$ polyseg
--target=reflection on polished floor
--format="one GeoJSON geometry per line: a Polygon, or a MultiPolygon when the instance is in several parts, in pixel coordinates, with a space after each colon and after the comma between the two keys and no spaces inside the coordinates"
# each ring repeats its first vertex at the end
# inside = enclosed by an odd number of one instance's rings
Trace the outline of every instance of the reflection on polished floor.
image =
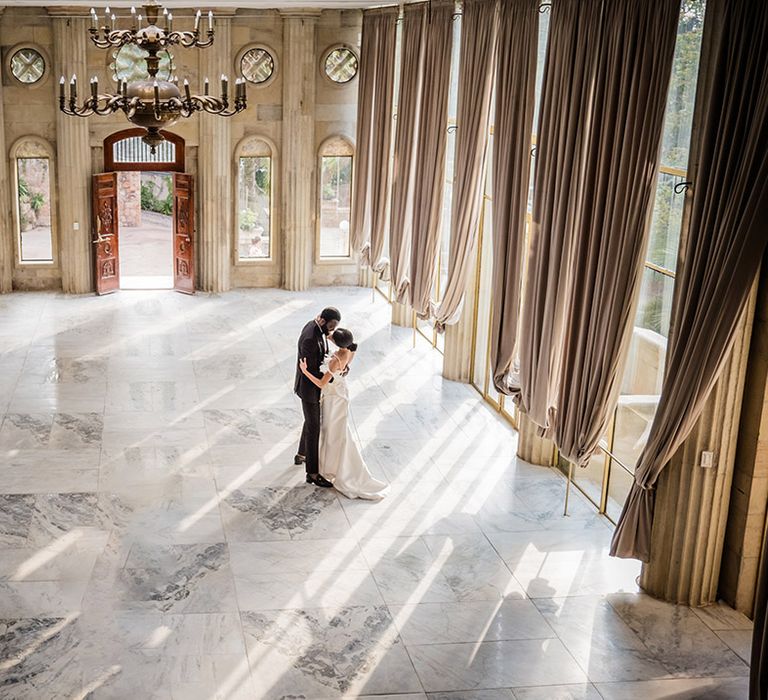
{"type": "Polygon", "coordinates": [[[569,518],[560,516],[565,483],[560,473],[515,460],[515,433],[486,406],[472,388],[440,379],[441,356],[420,340],[414,350],[411,330],[390,327],[388,304],[361,289],[323,289],[304,294],[267,290],[189,297],[168,292],[124,292],[104,298],[18,293],[0,298],[0,698],[316,698],[361,697],[468,700],[598,698],[745,698],[750,622],[724,606],[695,610],[663,604],[637,592],[638,563],[608,558],[610,527],[578,493],[572,493],[569,518]],[[301,422],[300,406],[291,393],[297,333],[326,304],[337,304],[361,344],[350,378],[356,430],[373,472],[392,483],[392,494],[381,503],[351,502],[333,491],[308,487],[292,461],[301,422]]]}

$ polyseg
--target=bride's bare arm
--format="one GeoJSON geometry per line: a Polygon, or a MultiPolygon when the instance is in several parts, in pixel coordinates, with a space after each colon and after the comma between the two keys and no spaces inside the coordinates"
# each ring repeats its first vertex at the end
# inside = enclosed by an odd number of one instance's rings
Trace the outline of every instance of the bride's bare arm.
{"type": "Polygon", "coordinates": [[[332,372],[340,368],[340,364],[338,359],[334,357],[329,362],[329,372],[324,373],[320,380],[308,371],[306,359],[302,358],[299,365],[302,372],[313,384],[322,389],[330,382],[333,376],[332,372]]]}

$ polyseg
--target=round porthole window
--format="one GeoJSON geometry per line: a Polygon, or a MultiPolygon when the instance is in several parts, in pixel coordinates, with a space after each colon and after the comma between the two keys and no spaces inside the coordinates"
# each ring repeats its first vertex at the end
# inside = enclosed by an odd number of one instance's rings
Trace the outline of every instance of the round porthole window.
{"type": "Polygon", "coordinates": [[[345,84],[354,79],[358,71],[358,59],[355,53],[350,49],[343,46],[332,48],[326,53],[323,66],[325,74],[330,80],[338,84],[345,84]]]}
{"type": "MultiPolygon", "coordinates": [[[[114,79],[129,82],[148,79],[149,75],[146,62],[147,51],[134,44],[126,44],[113,53],[114,62],[109,65],[114,75],[114,79]]],[[[159,62],[158,78],[162,80],[170,80],[173,73],[173,58],[168,50],[162,50],[158,52],[159,62]]]]}
{"type": "Polygon", "coordinates": [[[20,82],[28,85],[36,83],[43,78],[45,71],[45,61],[42,55],[36,50],[32,48],[26,47],[18,50],[11,56],[10,65],[12,75],[20,82]]]}
{"type": "Polygon", "coordinates": [[[242,56],[240,60],[240,71],[243,77],[250,82],[257,85],[261,85],[269,81],[275,73],[275,60],[271,53],[265,48],[261,47],[255,47],[246,51],[242,56]]]}

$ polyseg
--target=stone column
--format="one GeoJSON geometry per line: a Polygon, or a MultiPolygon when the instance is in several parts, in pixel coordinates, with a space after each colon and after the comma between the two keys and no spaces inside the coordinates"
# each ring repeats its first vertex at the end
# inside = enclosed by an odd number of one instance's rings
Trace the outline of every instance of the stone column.
{"type": "Polygon", "coordinates": [[[319,12],[300,10],[295,12],[283,11],[283,118],[282,126],[283,162],[283,220],[284,262],[283,285],[287,290],[300,291],[310,288],[313,263],[314,237],[313,233],[314,213],[313,201],[315,161],[314,126],[316,61],[315,32],[319,12]]]}
{"type": "MultiPolygon", "coordinates": [[[[232,261],[232,151],[229,118],[202,113],[199,117],[199,156],[197,188],[199,219],[197,243],[199,267],[197,278],[199,289],[210,292],[222,292],[230,289],[232,261]]],[[[220,78],[222,74],[229,76],[229,94],[234,95],[234,79],[231,58],[231,17],[217,10],[215,22],[215,38],[212,46],[199,50],[200,81],[209,78],[212,93],[220,94],[220,78]]],[[[249,97],[254,100],[254,90],[249,97]]]]}
{"type": "MultiPolygon", "coordinates": [[[[14,238],[13,221],[10,209],[13,195],[11,191],[5,134],[4,105],[3,87],[0,83],[0,200],[1,204],[0,209],[0,293],[6,293],[12,291],[12,276],[14,257],[14,238]]],[[[2,19],[2,14],[5,7],[0,7],[0,22],[2,19]]]]}
{"type": "Polygon", "coordinates": [[[720,598],[747,616],[752,617],[768,506],[768,254],[764,259],[761,275],[751,339],[735,462],[731,496],[718,592],[720,598]]]}
{"type": "Polygon", "coordinates": [[[477,245],[472,254],[471,269],[476,271],[471,277],[465,293],[462,310],[458,323],[446,327],[445,337],[443,376],[447,379],[467,383],[471,382],[472,364],[472,356],[474,336],[475,317],[477,313],[477,296],[478,286],[480,282],[477,267],[477,257],[480,251],[477,245]]]}
{"type": "Polygon", "coordinates": [[[392,317],[391,321],[392,325],[404,327],[413,327],[413,313],[411,307],[406,304],[401,304],[393,300],[392,305],[392,317]]]}
{"type": "MultiPolygon", "coordinates": [[[[91,246],[91,184],[92,164],[89,140],[89,119],[67,115],[56,109],[56,144],[57,148],[56,177],[56,194],[58,205],[58,233],[62,288],[65,293],[85,293],[93,290],[93,270],[91,246]]],[[[54,59],[54,84],[62,74],[69,80],[73,74],[77,75],[78,101],[88,94],[89,79],[86,58],[86,49],[88,21],[85,16],[65,15],[64,11],[57,8],[51,10],[53,27],[54,59]]]]}
{"type": "Polygon", "coordinates": [[[517,456],[521,459],[532,464],[550,467],[555,464],[555,446],[552,440],[540,437],[538,433],[538,427],[520,410],[518,416],[518,430],[519,434],[517,456]]]}
{"type": "Polygon", "coordinates": [[[651,561],[643,566],[640,584],[651,595],[670,602],[693,606],[703,606],[716,602],[733,475],[741,406],[755,298],[753,293],[747,312],[740,324],[732,352],[699,420],[697,425],[662,473],[657,488],[651,547],[651,561]],[[700,466],[702,451],[714,451],[714,466],[706,469],[700,466]]]}

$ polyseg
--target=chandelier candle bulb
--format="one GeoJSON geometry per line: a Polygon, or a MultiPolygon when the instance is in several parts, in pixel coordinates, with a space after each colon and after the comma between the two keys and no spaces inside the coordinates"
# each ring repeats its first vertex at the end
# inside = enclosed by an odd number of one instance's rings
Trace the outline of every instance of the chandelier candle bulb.
{"type": "Polygon", "coordinates": [[[228,93],[228,79],[225,75],[221,75],[221,88],[223,100],[226,101],[228,93]]]}
{"type": "Polygon", "coordinates": [[[140,13],[137,18],[138,20],[138,28],[141,29],[142,21],[142,16],[140,13]]]}
{"type": "Polygon", "coordinates": [[[96,13],[94,8],[91,8],[90,10],[92,29],[96,31],[98,27],[98,23],[96,13]]]}
{"type": "Polygon", "coordinates": [[[131,7],[132,28],[136,30],[136,11],[135,7],[131,7]]]}
{"type": "Polygon", "coordinates": [[[201,11],[197,10],[195,17],[194,28],[194,32],[198,34],[199,28],[199,24],[201,16],[201,11]]]}
{"type": "Polygon", "coordinates": [[[70,100],[74,102],[77,98],[77,81],[76,76],[74,73],[70,82],[70,100]]]}
{"type": "Polygon", "coordinates": [[[91,80],[90,84],[91,90],[91,94],[94,100],[97,100],[98,96],[98,79],[94,76],[91,80]]]}
{"type": "Polygon", "coordinates": [[[59,82],[59,95],[60,103],[63,104],[65,97],[65,79],[63,75],[62,75],[59,82]]]}
{"type": "Polygon", "coordinates": [[[191,98],[191,95],[190,90],[189,83],[187,79],[184,80],[184,85],[185,97],[188,102],[191,98]]]}
{"type": "Polygon", "coordinates": [[[110,28],[113,32],[114,31],[116,18],[114,14],[112,14],[110,20],[110,28]]]}
{"type": "Polygon", "coordinates": [[[214,32],[213,31],[213,15],[212,11],[208,11],[208,30],[209,34],[214,32]]]}
{"type": "Polygon", "coordinates": [[[209,81],[207,77],[204,80],[204,95],[207,96],[209,95],[209,81]]]}
{"type": "Polygon", "coordinates": [[[170,33],[172,31],[172,27],[173,17],[172,13],[167,14],[167,31],[170,33]]]}

